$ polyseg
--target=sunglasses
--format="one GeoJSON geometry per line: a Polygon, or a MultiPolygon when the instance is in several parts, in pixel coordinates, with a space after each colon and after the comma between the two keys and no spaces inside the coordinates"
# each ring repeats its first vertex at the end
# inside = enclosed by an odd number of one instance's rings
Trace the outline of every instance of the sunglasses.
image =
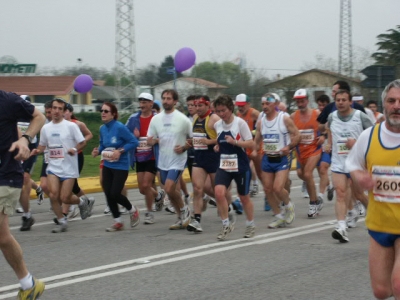
{"type": "Polygon", "coordinates": [[[100,110],[101,113],[105,112],[103,113],[109,113],[111,111],[109,110],[102,110],[104,109],[100,110]]]}

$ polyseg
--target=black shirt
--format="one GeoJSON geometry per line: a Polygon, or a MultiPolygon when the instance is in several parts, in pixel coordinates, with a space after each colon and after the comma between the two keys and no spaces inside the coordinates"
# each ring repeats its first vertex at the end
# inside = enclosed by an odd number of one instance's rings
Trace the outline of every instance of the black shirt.
{"type": "Polygon", "coordinates": [[[21,162],[14,159],[14,156],[18,154],[18,149],[12,153],[8,151],[12,143],[18,140],[17,121],[22,119],[25,120],[31,120],[35,107],[31,104],[19,97],[18,95],[0,90],[0,186],[8,186],[17,188],[21,188],[23,184],[23,172],[21,162]]]}

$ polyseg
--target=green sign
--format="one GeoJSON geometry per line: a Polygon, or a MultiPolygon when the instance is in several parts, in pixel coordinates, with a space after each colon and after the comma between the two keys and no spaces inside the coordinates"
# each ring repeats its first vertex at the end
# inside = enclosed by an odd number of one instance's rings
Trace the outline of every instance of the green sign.
{"type": "Polygon", "coordinates": [[[36,68],[36,64],[0,64],[0,73],[35,73],[36,68]]]}

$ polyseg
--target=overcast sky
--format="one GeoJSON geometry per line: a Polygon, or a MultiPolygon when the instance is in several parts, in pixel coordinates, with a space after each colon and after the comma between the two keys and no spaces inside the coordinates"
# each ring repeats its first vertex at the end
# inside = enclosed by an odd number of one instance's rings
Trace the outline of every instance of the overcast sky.
{"type": "MultiPolygon", "coordinates": [[[[241,55],[245,56],[248,68],[266,69],[266,75],[286,72],[272,69],[282,69],[297,70],[307,62],[313,62],[318,53],[337,60],[339,40],[339,20],[340,0],[134,0],[134,6],[137,68],[141,68],[151,63],[160,64],[167,55],[174,55],[181,47],[191,47],[196,53],[197,58],[196,62],[232,60],[241,55]]],[[[77,65],[77,58],[81,58],[86,65],[111,69],[115,62],[115,0],[0,0],[0,56],[9,55],[13,56],[21,63],[34,63],[41,67],[64,67],[77,65]]],[[[400,0],[352,0],[352,8],[353,46],[375,51],[376,36],[399,24],[400,0]]]]}

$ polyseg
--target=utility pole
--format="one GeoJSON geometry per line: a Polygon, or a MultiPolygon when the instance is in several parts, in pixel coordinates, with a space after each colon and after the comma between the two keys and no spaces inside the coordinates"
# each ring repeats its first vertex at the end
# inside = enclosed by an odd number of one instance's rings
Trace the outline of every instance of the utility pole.
{"type": "Polygon", "coordinates": [[[339,43],[339,59],[338,73],[352,77],[353,75],[353,65],[352,42],[352,32],[351,9],[351,0],[340,0],[340,20],[339,43]]]}
{"type": "Polygon", "coordinates": [[[135,80],[136,62],[135,36],[134,33],[134,21],[133,0],[116,0],[116,34],[115,57],[116,85],[117,94],[116,96],[118,109],[121,109],[121,92],[126,88],[130,87],[133,91],[131,97],[135,102],[136,98],[136,84],[135,80]],[[125,87],[120,86],[122,78],[126,78],[129,82],[125,87]]]}

